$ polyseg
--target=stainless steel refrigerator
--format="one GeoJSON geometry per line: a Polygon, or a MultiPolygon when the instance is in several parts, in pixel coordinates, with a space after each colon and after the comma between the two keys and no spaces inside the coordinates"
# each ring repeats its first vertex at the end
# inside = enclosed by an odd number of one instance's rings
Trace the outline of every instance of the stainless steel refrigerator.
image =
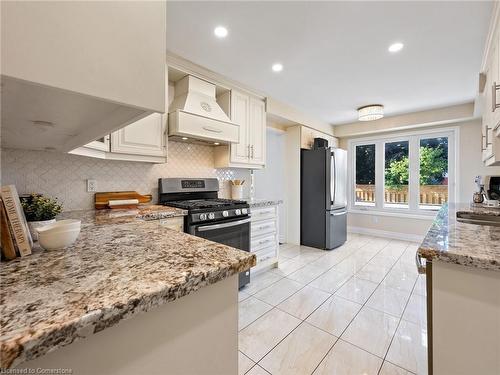
{"type": "Polygon", "coordinates": [[[332,249],[341,245],[346,241],[347,231],[347,190],[346,186],[347,180],[347,151],[331,147],[308,150],[301,149],[301,244],[307,246],[323,249],[332,249]]]}

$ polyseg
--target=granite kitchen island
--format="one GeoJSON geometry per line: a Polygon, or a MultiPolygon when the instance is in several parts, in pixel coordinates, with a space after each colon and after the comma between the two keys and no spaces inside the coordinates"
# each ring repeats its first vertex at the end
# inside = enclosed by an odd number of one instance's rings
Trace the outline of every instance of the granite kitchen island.
{"type": "Polygon", "coordinates": [[[107,220],[98,224],[93,220],[85,220],[78,241],[68,249],[53,251],[34,250],[33,255],[0,264],[1,292],[1,368],[71,368],[74,374],[194,374],[237,374],[237,297],[238,273],[247,270],[255,264],[255,255],[170,229],[160,224],[160,220],[147,221],[133,218],[116,222],[107,220]]]}
{"type": "Polygon", "coordinates": [[[427,310],[429,374],[452,374],[456,375],[483,374],[500,374],[500,226],[495,226],[496,217],[500,217],[500,209],[474,206],[467,204],[451,204],[442,206],[417,253],[417,265],[422,257],[426,259],[426,265],[418,268],[426,273],[427,285],[427,310]],[[465,217],[474,217],[492,222],[495,225],[479,225],[457,220],[457,215],[465,217]]]}

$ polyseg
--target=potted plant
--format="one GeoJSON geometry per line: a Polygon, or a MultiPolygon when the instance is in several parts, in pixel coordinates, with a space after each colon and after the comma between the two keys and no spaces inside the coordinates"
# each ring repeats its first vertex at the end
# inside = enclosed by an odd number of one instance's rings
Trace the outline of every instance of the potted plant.
{"type": "Polygon", "coordinates": [[[21,197],[21,204],[23,208],[33,240],[38,240],[38,234],[35,229],[55,222],[55,218],[62,210],[62,205],[55,199],[38,194],[31,194],[28,196],[21,197]]]}

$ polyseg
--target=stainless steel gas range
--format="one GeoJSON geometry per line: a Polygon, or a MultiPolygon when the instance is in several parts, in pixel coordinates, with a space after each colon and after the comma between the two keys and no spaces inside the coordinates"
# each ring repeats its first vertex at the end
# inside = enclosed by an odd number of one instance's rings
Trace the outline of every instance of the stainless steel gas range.
{"type": "MultiPolygon", "coordinates": [[[[159,204],[175,207],[187,210],[189,214],[184,218],[184,232],[245,251],[250,251],[250,212],[249,205],[244,201],[218,198],[219,184],[216,178],[199,179],[187,178],[161,178],[159,182],[159,204]]],[[[239,274],[239,288],[250,282],[250,270],[239,274]]]]}

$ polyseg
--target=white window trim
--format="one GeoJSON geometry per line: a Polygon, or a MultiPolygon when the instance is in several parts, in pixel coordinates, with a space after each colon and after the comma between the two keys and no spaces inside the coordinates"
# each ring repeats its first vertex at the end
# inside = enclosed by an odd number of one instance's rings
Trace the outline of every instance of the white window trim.
{"type": "Polygon", "coordinates": [[[448,170],[449,202],[454,203],[459,195],[459,180],[458,147],[460,143],[460,134],[459,127],[448,127],[444,128],[410,131],[375,135],[368,137],[355,138],[348,140],[348,193],[348,212],[361,214],[373,214],[421,219],[433,218],[437,211],[418,208],[417,194],[413,194],[413,189],[418,188],[419,164],[415,158],[410,157],[409,208],[396,208],[384,207],[384,188],[377,188],[375,192],[375,206],[362,206],[354,204],[355,196],[355,147],[361,145],[376,144],[375,169],[375,185],[384,187],[384,174],[378,171],[384,170],[385,157],[383,144],[400,140],[409,141],[409,154],[419,149],[420,138],[448,137],[448,170]]]}

